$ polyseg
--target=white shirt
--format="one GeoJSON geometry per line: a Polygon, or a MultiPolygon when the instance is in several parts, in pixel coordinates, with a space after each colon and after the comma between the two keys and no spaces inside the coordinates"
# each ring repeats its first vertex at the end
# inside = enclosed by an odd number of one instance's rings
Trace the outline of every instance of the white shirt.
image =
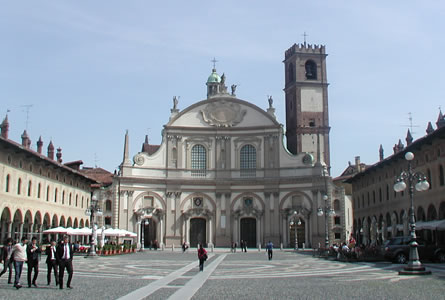
{"type": "Polygon", "coordinates": [[[27,261],[27,256],[26,252],[27,246],[26,244],[24,245],[20,243],[18,243],[13,247],[14,259],[16,261],[20,261],[24,262],[27,261]]]}
{"type": "Polygon", "coordinates": [[[70,259],[69,246],[68,242],[67,244],[64,244],[64,252],[63,259],[70,259]]]}

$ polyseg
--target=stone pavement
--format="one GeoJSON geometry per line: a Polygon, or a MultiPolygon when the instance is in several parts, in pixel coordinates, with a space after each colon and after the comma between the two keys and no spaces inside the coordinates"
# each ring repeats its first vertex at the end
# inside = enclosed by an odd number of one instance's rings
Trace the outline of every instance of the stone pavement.
{"type": "Polygon", "coordinates": [[[268,261],[265,251],[251,250],[246,253],[231,253],[226,249],[220,249],[210,254],[203,273],[198,271],[198,262],[195,250],[184,254],[177,251],[146,251],[142,253],[97,258],[93,259],[76,256],[74,263],[73,289],[59,290],[54,284],[54,278],[51,286],[46,286],[46,265],[43,256],[40,265],[40,272],[37,282],[40,288],[28,288],[26,282],[26,267],[22,275],[23,289],[17,290],[8,284],[5,276],[0,277],[0,299],[132,299],[284,299],[418,299],[445,299],[445,264],[425,264],[433,272],[433,276],[398,276],[397,271],[403,266],[389,263],[345,263],[315,258],[310,255],[288,251],[274,251],[273,261],[268,261]]]}

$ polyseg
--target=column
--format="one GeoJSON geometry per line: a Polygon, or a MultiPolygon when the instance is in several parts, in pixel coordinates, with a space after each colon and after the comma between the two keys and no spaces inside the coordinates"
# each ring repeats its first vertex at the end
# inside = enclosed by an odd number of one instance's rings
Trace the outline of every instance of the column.
{"type": "Polygon", "coordinates": [[[142,245],[141,244],[141,220],[140,216],[138,216],[137,227],[137,248],[140,249],[141,249],[142,245]]]}
{"type": "Polygon", "coordinates": [[[160,218],[160,245],[161,249],[163,249],[164,243],[164,215],[161,215],[160,218]]]}
{"type": "Polygon", "coordinates": [[[261,230],[260,225],[261,227],[261,222],[260,220],[261,216],[257,216],[256,219],[256,234],[257,246],[262,244],[261,237],[261,230]]]}
{"type": "Polygon", "coordinates": [[[186,242],[189,246],[190,242],[190,219],[187,215],[186,217],[186,242]]]}
{"type": "Polygon", "coordinates": [[[12,225],[13,223],[11,222],[6,223],[8,224],[8,230],[7,235],[10,239],[12,236],[12,225]]]}
{"type": "Polygon", "coordinates": [[[33,227],[33,223],[29,223],[28,226],[28,239],[31,240],[33,235],[34,235],[33,227]]]}
{"type": "Polygon", "coordinates": [[[133,195],[134,191],[127,191],[127,230],[131,229],[130,228],[131,220],[133,212],[133,208],[132,210],[133,204],[133,195]]]}
{"type": "Polygon", "coordinates": [[[287,231],[288,227],[287,219],[283,216],[282,219],[282,242],[284,247],[286,247],[287,246],[288,230],[287,231]]]}
{"type": "Polygon", "coordinates": [[[38,230],[40,234],[39,235],[39,244],[41,244],[43,240],[43,232],[42,234],[43,228],[43,224],[38,224],[37,227],[38,225],[38,230]]]}
{"type": "Polygon", "coordinates": [[[23,236],[23,231],[24,223],[20,223],[19,228],[19,240],[21,240],[23,236]]]}
{"type": "Polygon", "coordinates": [[[238,230],[238,216],[234,216],[233,229],[233,241],[237,243],[239,246],[238,230]]]}
{"type": "Polygon", "coordinates": [[[209,246],[213,245],[213,236],[212,217],[209,217],[209,244],[208,242],[209,246]]]}

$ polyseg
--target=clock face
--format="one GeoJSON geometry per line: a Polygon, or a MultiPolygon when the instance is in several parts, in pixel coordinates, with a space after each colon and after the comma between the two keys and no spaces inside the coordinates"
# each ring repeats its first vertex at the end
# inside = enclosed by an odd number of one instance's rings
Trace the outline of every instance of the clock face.
{"type": "Polygon", "coordinates": [[[195,206],[199,207],[200,206],[202,205],[202,198],[194,198],[194,202],[195,206]]]}

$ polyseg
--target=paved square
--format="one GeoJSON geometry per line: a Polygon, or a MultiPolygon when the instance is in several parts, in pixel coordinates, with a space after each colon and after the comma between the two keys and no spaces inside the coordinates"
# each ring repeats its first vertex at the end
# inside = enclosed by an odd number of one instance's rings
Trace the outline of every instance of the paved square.
{"type": "Polygon", "coordinates": [[[0,299],[117,299],[265,299],[368,299],[372,298],[389,299],[444,299],[445,264],[425,264],[434,274],[426,277],[417,276],[409,277],[400,276],[396,273],[402,266],[388,263],[345,263],[315,258],[308,254],[279,251],[274,251],[273,260],[268,262],[266,252],[251,251],[244,253],[217,252],[210,254],[203,273],[199,272],[197,256],[193,250],[188,253],[165,251],[147,251],[143,253],[105,257],[94,259],[76,256],[74,263],[73,289],[59,290],[54,284],[46,286],[46,266],[43,258],[40,264],[40,272],[37,282],[40,288],[27,288],[26,279],[26,267],[22,275],[23,289],[17,290],[8,284],[5,276],[0,277],[0,299]]]}

